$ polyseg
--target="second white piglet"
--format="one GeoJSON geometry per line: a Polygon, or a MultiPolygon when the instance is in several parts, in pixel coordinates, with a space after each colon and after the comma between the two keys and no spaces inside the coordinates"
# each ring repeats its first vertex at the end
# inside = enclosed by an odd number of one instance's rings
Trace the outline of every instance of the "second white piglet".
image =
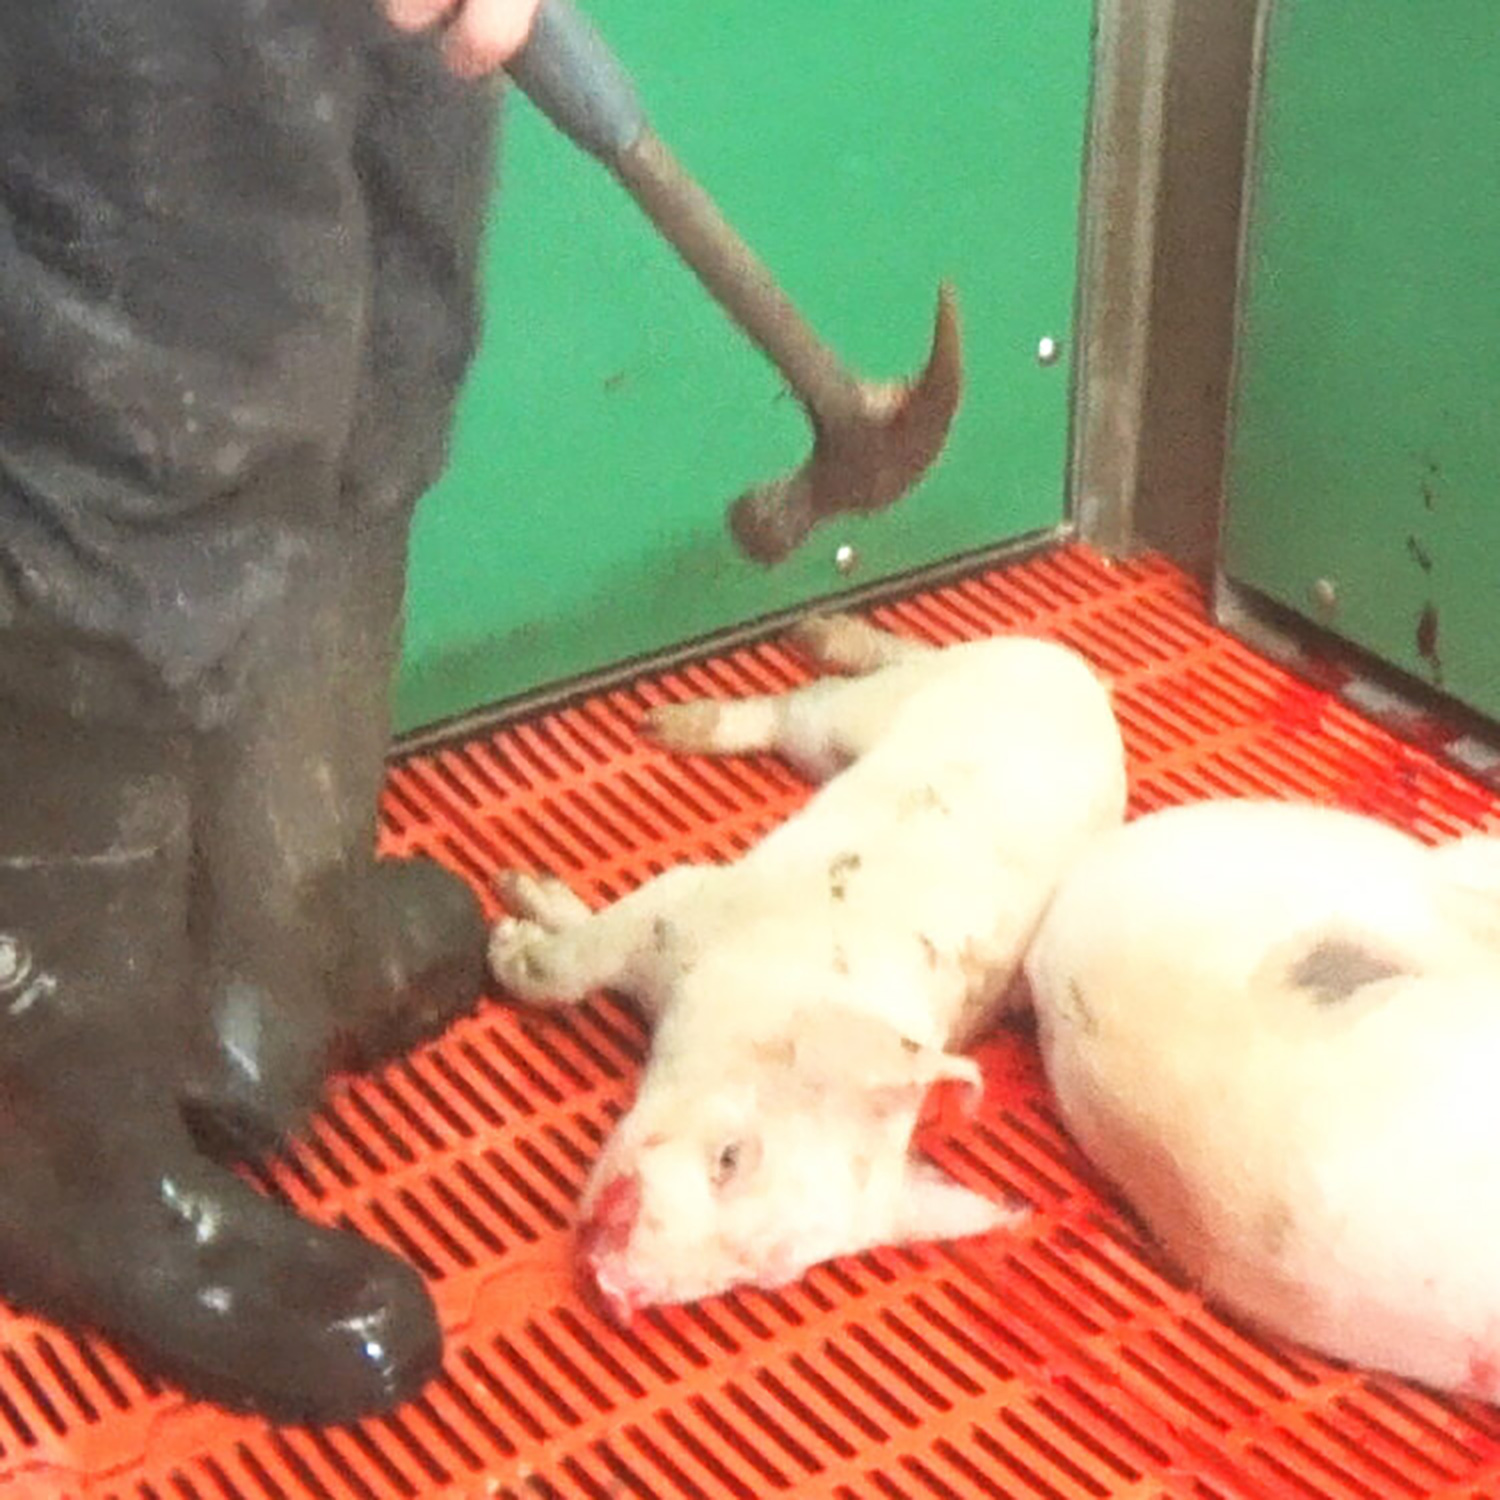
{"type": "Polygon", "coordinates": [[[1500,996],[1500,840],[1477,835],[1433,849],[1379,822],[1325,807],[1257,802],[1206,802],[1150,815],[1102,838],[1065,877],[1028,958],[1045,1062],[1063,1120],[1083,1150],[1132,1204],[1173,1261],[1215,1303],[1253,1325],[1343,1359],[1493,1399],[1500,1389],[1500,996]]]}
{"type": "Polygon", "coordinates": [[[1124,752],[1106,688],[1080,656],[1061,646],[1025,638],[1000,638],[937,650],[900,640],[847,616],[805,624],[797,641],[818,664],[842,673],[781,696],[661,707],[648,717],[646,732],[673,750],[726,753],[773,749],[822,785],[806,806],[733,865],[676,867],[597,915],[560,882],[513,875],[502,884],[509,911],[493,933],[490,963],[507,992],[537,1006],[574,1003],[602,986],[632,997],[656,1030],[636,1101],[607,1143],[584,1191],[578,1247],[584,1275],[621,1320],[642,1305],[687,1301],[744,1283],[775,1287],[823,1260],[885,1244],[973,1235],[1011,1222],[1016,1212],[966,1189],[910,1151],[925,1092],[944,1079],[978,1090],[978,1066],[958,1053],[999,1011],[1057,879],[1089,839],[1122,821],[1125,799],[1124,752]]]}

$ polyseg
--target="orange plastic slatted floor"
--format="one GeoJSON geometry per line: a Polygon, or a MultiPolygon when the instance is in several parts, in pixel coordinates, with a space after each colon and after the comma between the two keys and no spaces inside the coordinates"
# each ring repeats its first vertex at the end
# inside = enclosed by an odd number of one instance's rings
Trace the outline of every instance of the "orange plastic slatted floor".
{"type": "MultiPolygon", "coordinates": [[[[884,1253],[820,1268],[780,1295],[748,1294],[646,1316],[628,1335],[611,1330],[572,1293],[567,1266],[569,1216],[589,1163],[626,1100],[646,1042],[639,1024],[602,999],[569,1021],[533,1020],[491,1001],[436,1045],[372,1080],[341,1084],[314,1130],[268,1173],[268,1183],[314,1215],[350,1224],[407,1254],[431,1279],[451,1338],[445,1378],[397,1417],[320,1433],[228,1418],[144,1382],[106,1349],[20,1318],[0,1319],[0,1498],[100,1496],[105,1500],[562,1500],[743,1500],[778,1494],[834,1500],[1067,1500],[1106,1496],[1333,1500],[1500,1494],[1500,1415],[1249,1340],[1160,1273],[1136,1231],[1099,1193],[1052,1117],[1028,1037],[1008,1034],[983,1049],[990,1089],[979,1119],[928,1144],[956,1176],[1036,1205],[1026,1232],[956,1247],[884,1253]]],[[[1132,760],[1134,810],[1210,794],[1299,794],[1380,813],[1428,837],[1496,818],[1491,796],[1213,630],[1195,587],[1160,561],[1114,566],[1073,547],[876,611],[884,625],[941,643],[1015,628],[1051,635],[1079,647],[1114,678],[1132,760]]],[[[675,761],[636,742],[631,727],[650,701],[782,689],[805,677],[795,658],[766,644],[400,766],[386,798],[389,851],[431,853],[485,886],[499,865],[554,869],[602,902],[682,857],[731,858],[801,803],[806,789],[773,760],[675,761]]]]}

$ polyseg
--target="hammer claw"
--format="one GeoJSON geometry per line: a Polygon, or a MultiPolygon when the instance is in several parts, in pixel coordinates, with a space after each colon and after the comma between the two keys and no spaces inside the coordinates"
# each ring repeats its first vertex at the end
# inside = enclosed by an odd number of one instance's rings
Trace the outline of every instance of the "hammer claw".
{"type": "Polygon", "coordinates": [[[961,338],[955,292],[946,284],[940,288],[931,351],[920,377],[903,384],[857,381],[858,401],[840,403],[832,414],[807,405],[814,436],[814,452],[796,472],[746,492],[730,507],[730,531],[743,554],[766,565],[780,562],[805,541],[815,527],[838,513],[872,513],[890,506],[916,485],[941,454],[960,402],[963,380],[961,338]]]}

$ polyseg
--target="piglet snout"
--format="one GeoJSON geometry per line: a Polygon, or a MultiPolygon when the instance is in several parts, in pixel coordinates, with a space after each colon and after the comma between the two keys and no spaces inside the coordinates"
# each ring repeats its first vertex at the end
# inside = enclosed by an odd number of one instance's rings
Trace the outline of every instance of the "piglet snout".
{"type": "Polygon", "coordinates": [[[627,1246],[636,1224],[642,1205],[642,1184],[639,1172],[620,1173],[610,1179],[601,1187],[590,1212],[580,1226],[578,1233],[579,1252],[584,1258],[590,1259],[619,1254],[627,1246]]]}
{"type": "Polygon", "coordinates": [[[579,1267],[586,1291],[599,1300],[612,1320],[622,1326],[629,1322],[638,1304],[624,1267],[624,1257],[641,1210],[642,1187],[639,1173],[621,1173],[604,1183],[588,1216],[580,1223],[577,1239],[579,1267]]]}

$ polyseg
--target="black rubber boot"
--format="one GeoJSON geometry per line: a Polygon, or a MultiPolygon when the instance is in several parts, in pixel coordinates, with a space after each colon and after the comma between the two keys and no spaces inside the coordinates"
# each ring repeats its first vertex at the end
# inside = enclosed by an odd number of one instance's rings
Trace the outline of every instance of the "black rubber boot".
{"type": "Polygon", "coordinates": [[[365,893],[361,909],[351,922],[353,945],[336,998],[339,1029],[335,1060],[340,1067],[368,1069],[440,1034],[453,1020],[475,1007],[486,980],[485,953],[487,930],[478,902],[465,882],[429,860],[372,861],[353,875],[352,888],[365,893]]]}
{"type": "Polygon", "coordinates": [[[375,859],[377,808],[389,735],[389,687],[400,627],[401,538],[389,537],[383,550],[361,534],[296,580],[281,608],[259,621],[246,644],[245,693],[230,723],[195,742],[193,940],[216,1046],[213,1066],[195,1080],[185,1107],[201,1142],[220,1156],[253,1155],[268,1150],[307,1116],[333,1066],[365,1066],[410,1047],[477,1002],[484,980],[485,928],[478,902],[465,883],[426,861],[379,862],[375,859]]]}
{"type": "Polygon", "coordinates": [[[311,1225],[197,1154],[175,1102],[192,1037],[185,922],[188,851],[188,804],[167,738],[91,729],[6,705],[0,732],[0,1109],[0,1292],[19,1306],[98,1331],[192,1395],[284,1420],[338,1422],[388,1408],[417,1393],[439,1367],[442,1335],[425,1289],[413,1269],[359,1238],[311,1225]]]}
{"type": "Polygon", "coordinates": [[[376,810],[390,740],[392,679],[399,658],[409,528],[413,511],[446,463],[454,407],[479,336],[481,233],[495,194],[497,115],[495,86],[457,83],[434,48],[390,38],[369,52],[370,92],[354,160],[365,191],[371,254],[370,358],[361,381],[342,479],[347,506],[360,520],[348,588],[343,658],[352,668],[342,682],[349,827],[357,832],[347,852],[350,956],[337,997],[346,1064],[368,1065],[407,1049],[473,1006],[485,982],[485,927],[478,904],[465,883],[428,861],[374,862],[376,810]]]}
{"type": "MultiPolygon", "coordinates": [[[[194,939],[214,1002],[217,1065],[197,1081],[193,1116],[202,1135],[227,1152],[259,1152],[297,1124],[314,1101],[326,1066],[366,1066],[406,1049],[475,1004],[484,983],[485,928],[477,901],[463,882],[427,862],[375,863],[377,807],[389,744],[391,680],[398,654],[409,528],[414,507],[444,467],[454,404],[477,341],[482,228],[494,188],[494,89],[454,79],[430,38],[402,38],[378,24],[362,38],[360,104],[348,163],[357,189],[366,296],[361,365],[349,403],[350,426],[336,465],[334,511],[273,611],[250,626],[229,671],[245,687],[244,700],[199,757],[194,825],[199,855],[194,939]]],[[[260,149],[272,149],[284,126],[277,106],[260,149]]]]}
{"type": "Polygon", "coordinates": [[[366,527],[349,580],[341,616],[341,659],[347,669],[339,690],[343,849],[340,888],[347,945],[334,1000],[340,1038],[339,1063],[349,1067],[369,1067],[437,1034],[458,1015],[474,1008],[485,983],[487,930],[478,901],[466,882],[428,859],[376,860],[378,807],[390,745],[393,677],[399,659],[405,579],[405,535],[366,527]]]}

